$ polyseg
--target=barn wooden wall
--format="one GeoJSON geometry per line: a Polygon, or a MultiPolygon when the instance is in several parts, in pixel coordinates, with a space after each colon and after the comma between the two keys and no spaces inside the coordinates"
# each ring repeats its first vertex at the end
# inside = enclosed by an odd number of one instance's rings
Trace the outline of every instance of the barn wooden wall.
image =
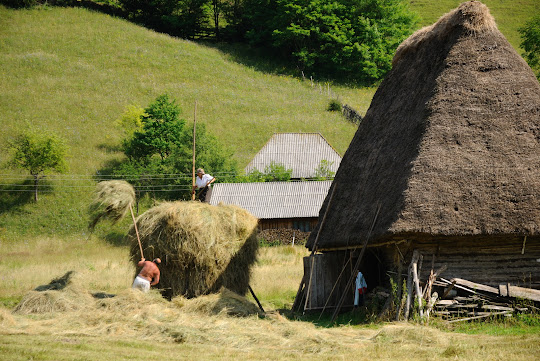
{"type": "Polygon", "coordinates": [[[311,286],[307,281],[306,286],[306,294],[308,294],[308,301],[305,310],[322,310],[325,304],[327,309],[333,309],[338,302],[344,291],[349,294],[346,298],[342,307],[349,308],[353,306],[354,298],[354,283],[350,290],[345,291],[346,285],[351,275],[351,266],[344,268],[345,258],[349,256],[347,252],[331,252],[323,254],[317,254],[311,257],[304,257],[304,274],[307,280],[311,277],[311,286]]]}
{"type": "Polygon", "coordinates": [[[399,253],[404,254],[405,260],[403,269],[405,273],[410,261],[413,249],[418,249],[423,256],[423,263],[420,276],[422,280],[426,280],[430,273],[433,256],[435,256],[434,266],[435,270],[445,264],[449,268],[440,276],[448,279],[456,277],[495,287],[504,283],[530,288],[540,289],[540,238],[536,237],[529,238],[519,237],[503,239],[481,239],[467,238],[443,240],[432,239],[418,240],[401,243],[397,245],[387,245],[382,248],[388,268],[396,269],[396,262],[399,253]]]}

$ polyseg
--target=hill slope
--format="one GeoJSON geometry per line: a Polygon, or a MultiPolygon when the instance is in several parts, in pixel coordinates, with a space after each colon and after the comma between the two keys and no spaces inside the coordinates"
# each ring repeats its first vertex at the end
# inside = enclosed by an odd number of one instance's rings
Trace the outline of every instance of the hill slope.
{"type": "MultiPolygon", "coordinates": [[[[520,27],[536,13],[539,11],[537,0],[479,0],[489,8],[491,13],[495,19],[497,26],[514,48],[520,53],[519,46],[521,40],[517,29],[520,27]]],[[[430,25],[447,12],[455,8],[466,0],[440,0],[436,1],[430,0],[410,0],[410,5],[411,9],[419,14],[421,26],[425,26],[430,25]]]]}
{"type": "MultiPolygon", "coordinates": [[[[192,122],[194,105],[197,100],[197,120],[207,125],[208,130],[234,151],[234,156],[242,168],[275,132],[321,132],[342,155],[357,129],[338,114],[325,111],[329,100],[337,96],[364,114],[375,90],[314,83],[268,73],[239,64],[233,55],[211,47],[153,32],[120,19],[79,8],[48,8],[28,10],[11,10],[0,6],[0,118],[2,126],[0,145],[22,129],[31,128],[54,131],[67,140],[70,148],[69,174],[51,183],[53,193],[44,195],[37,205],[26,204],[30,197],[24,192],[12,192],[10,184],[21,182],[10,178],[17,171],[0,169],[0,240],[10,235],[76,233],[85,228],[86,209],[94,183],[90,177],[109,160],[122,156],[118,151],[122,132],[114,126],[114,121],[130,103],[145,107],[160,94],[167,93],[178,100],[187,121],[192,122]]],[[[520,0],[519,4],[506,0],[489,0],[485,2],[490,7],[501,29],[514,45],[519,42],[516,30],[534,10],[534,0],[520,0]]],[[[412,9],[420,13],[423,25],[428,25],[460,2],[418,0],[411,2],[412,9]]],[[[0,165],[8,158],[4,148],[0,147],[0,165]]]]}

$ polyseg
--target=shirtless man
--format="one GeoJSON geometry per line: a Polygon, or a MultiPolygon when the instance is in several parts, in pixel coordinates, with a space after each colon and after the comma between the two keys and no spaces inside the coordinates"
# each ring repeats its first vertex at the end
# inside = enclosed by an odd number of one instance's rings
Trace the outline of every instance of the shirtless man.
{"type": "Polygon", "coordinates": [[[142,268],[140,272],[135,279],[132,285],[132,288],[141,290],[144,292],[148,292],[151,286],[153,286],[159,283],[160,271],[157,265],[161,263],[161,259],[157,258],[152,261],[146,261],[145,258],[141,258],[141,261],[138,262],[137,266],[142,268]]]}

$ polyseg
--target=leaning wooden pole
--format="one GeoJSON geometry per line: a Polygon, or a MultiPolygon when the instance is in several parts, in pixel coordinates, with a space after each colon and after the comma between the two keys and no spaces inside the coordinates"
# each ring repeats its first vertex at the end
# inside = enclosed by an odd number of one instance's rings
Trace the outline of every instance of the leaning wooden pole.
{"type": "MultiPolygon", "coordinates": [[[[310,268],[310,273],[309,277],[307,281],[307,287],[304,288],[306,293],[305,297],[304,312],[307,307],[309,300],[309,295],[311,291],[313,271],[314,265],[314,255],[316,251],[319,238],[320,232],[326,220],[327,214],[333,198],[335,189],[336,189],[336,184],[334,184],[331,192],[329,200],[319,227],[317,233],[316,238],[314,242],[310,256],[311,263],[310,268]]],[[[299,291],[300,293],[300,288],[299,291]]],[[[298,293],[297,296],[298,298],[298,293]]]]}
{"type": "Polygon", "coordinates": [[[143,251],[142,247],[138,230],[134,214],[132,206],[130,201],[129,206],[131,213],[135,230],[141,254],[141,258],[144,258],[143,251]]]}
{"type": "Polygon", "coordinates": [[[370,237],[375,225],[380,211],[381,205],[379,204],[378,208],[373,221],[372,225],[366,238],[364,241],[360,254],[355,264],[350,278],[340,299],[337,304],[331,319],[331,322],[334,322],[336,318],[339,313],[344,302],[346,296],[349,290],[356,278],[358,270],[369,241],[370,237]]]}
{"type": "Polygon", "coordinates": [[[196,144],[196,121],[197,105],[197,101],[195,101],[194,114],[193,135],[193,139],[192,160],[192,200],[195,200],[195,190],[194,190],[196,182],[195,177],[196,177],[195,172],[195,164],[196,144]]]}

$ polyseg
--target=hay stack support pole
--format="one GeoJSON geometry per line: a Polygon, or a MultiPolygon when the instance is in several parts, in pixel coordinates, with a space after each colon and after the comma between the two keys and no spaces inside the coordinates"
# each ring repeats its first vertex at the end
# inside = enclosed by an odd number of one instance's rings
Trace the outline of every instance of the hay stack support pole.
{"type": "Polygon", "coordinates": [[[195,180],[195,164],[196,144],[196,117],[197,107],[197,103],[195,100],[194,115],[193,136],[193,140],[192,161],[192,200],[195,200],[195,192],[194,188],[196,183],[195,180]]]}
{"type": "MultiPolygon", "coordinates": [[[[310,273],[307,285],[309,285],[304,289],[305,295],[304,312],[308,305],[309,299],[309,295],[311,291],[313,271],[314,267],[314,255],[317,250],[317,245],[319,238],[320,232],[326,220],[327,214],[333,198],[336,187],[336,184],[333,185],[328,203],[316,236],[310,256],[309,256],[311,260],[310,273]]],[[[298,291],[300,294],[302,287],[302,283],[298,291]]],[[[303,277],[303,283],[305,281],[303,277]]],[[[297,293],[297,298],[299,295],[297,293]]]]}
{"type": "Polygon", "coordinates": [[[248,285],[249,290],[252,296],[255,300],[260,310],[264,313],[265,313],[265,311],[262,306],[260,302],[250,285],[248,285]]]}
{"type": "Polygon", "coordinates": [[[379,203],[372,225],[366,238],[364,242],[359,256],[355,264],[350,278],[344,290],[331,318],[331,323],[335,321],[336,318],[339,313],[344,302],[345,298],[348,293],[350,288],[355,280],[364,254],[367,247],[368,242],[377,220],[381,206],[379,203]]]}
{"type": "Polygon", "coordinates": [[[138,230],[134,214],[131,202],[130,201],[129,206],[131,213],[135,230],[141,254],[141,258],[144,258],[143,251],[142,247],[138,230]]]}

